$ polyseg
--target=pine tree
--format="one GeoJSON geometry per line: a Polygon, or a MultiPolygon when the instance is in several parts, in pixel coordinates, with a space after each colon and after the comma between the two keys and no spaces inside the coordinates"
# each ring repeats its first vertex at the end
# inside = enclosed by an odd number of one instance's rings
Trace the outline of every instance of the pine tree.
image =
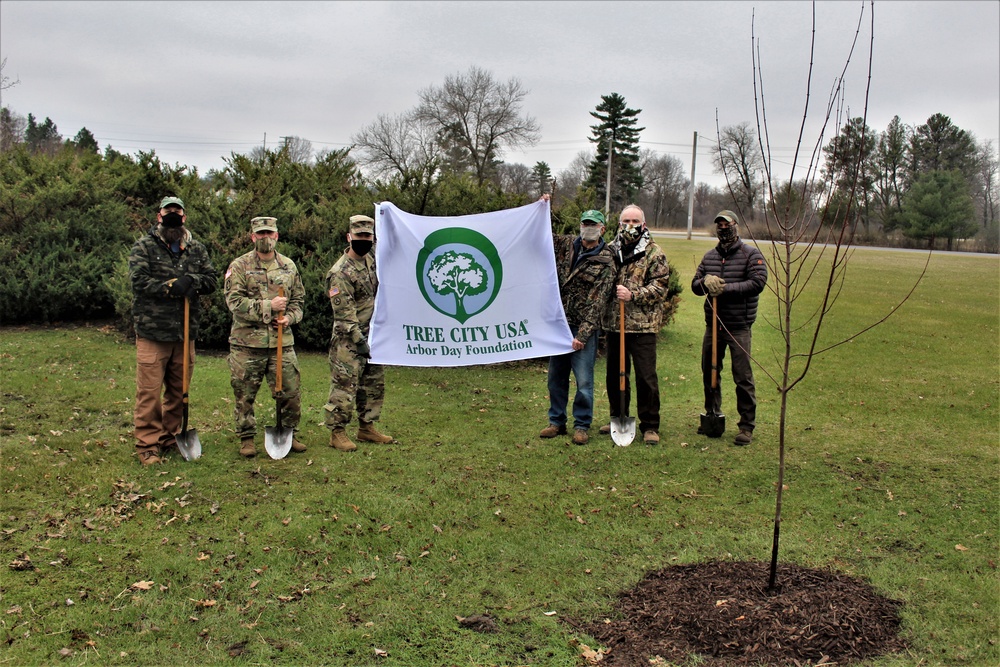
{"type": "Polygon", "coordinates": [[[628,109],[624,97],[616,92],[609,95],[602,95],[602,101],[591,114],[600,123],[591,127],[594,135],[589,140],[596,144],[596,155],[590,166],[590,172],[586,185],[596,191],[599,201],[610,202],[608,214],[631,202],[642,186],[643,180],[639,164],[638,136],[645,128],[635,127],[640,109],[628,109]],[[607,194],[609,147],[611,160],[611,187],[610,198],[607,194]]]}

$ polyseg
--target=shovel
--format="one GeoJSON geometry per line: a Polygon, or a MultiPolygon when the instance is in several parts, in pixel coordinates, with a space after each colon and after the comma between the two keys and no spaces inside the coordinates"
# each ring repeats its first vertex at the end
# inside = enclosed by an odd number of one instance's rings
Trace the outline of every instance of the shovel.
{"type": "MultiPolygon", "coordinates": [[[[293,440],[293,429],[282,427],[282,412],[284,404],[282,373],[283,326],[279,323],[277,327],[276,383],[276,427],[265,427],[265,450],[272,459],[282,459],[290,452],[293,440]]],[[[279,287],[278,295],[284,297],[283,287],[279,287]]],[[[279,311],[278,318],[283,317],[285,311],[279,311]]]]}
{"type": "Polygon", "coordinates": [[[183,374],[182,385],[182,422],[181,431],[175,435],[176,444],[183,458],[187,461],[198,459],[201,455],[202,449],[196,429],[188,429],[189,395],[189,381],[190,375],[189,371],[190,347],[189,331],[190,311],[190,300],[185,296],[184,308],[183,337],[184,350],[182,370],[183,374]]]}
{"type": "MultiPolygon", "coordinates": [[[[701,414],[701,429],[704,434],[711,438],[718,438],[722,436],[725,430],[725,416],[720,413],[716,413],[713,408],[713,411],[707,414],[701,414]]],[[[717,334],[718,327],[717,318],[717,297],[712,297],[712,309],[713,313],[712,322],[712,359],[711,386],[714,391],[718,387],[717,334]]]]}
{"type": "Polygon", "coordinates": [[[614,444],[622,447],[629,446],[635,438],[636,432],[636,419],[627,415],[625,356],[625,334],[624,311],[624,301],[620,299],[619,319],[620,327],[620,351],[619,360],[620,382],[620,416],[611,418],[611,434],[614,444]]]}

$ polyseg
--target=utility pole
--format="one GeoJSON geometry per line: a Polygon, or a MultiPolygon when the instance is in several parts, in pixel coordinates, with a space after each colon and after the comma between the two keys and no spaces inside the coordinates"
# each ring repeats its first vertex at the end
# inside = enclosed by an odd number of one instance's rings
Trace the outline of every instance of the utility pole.
{"type": "Polygon", "coordinates": [[[692,161],[691,166],[691,174],[689,190],[688,215],[687,226],[687,238],[689,241],[692,237],[694,200],[695,188],[695,169],[696,159],[697,141],[698,135],[696,130],[693,135],[692,161]]]}
{"type": "Polygon", "coordinates": [[[605,214],[606,218],[610,218],[610,199],[611,181],[612,161],[614,141],[614,131],[613,129],[609,137],[608,158],[608,162],[606,184],[606,195],[605,214]]]}

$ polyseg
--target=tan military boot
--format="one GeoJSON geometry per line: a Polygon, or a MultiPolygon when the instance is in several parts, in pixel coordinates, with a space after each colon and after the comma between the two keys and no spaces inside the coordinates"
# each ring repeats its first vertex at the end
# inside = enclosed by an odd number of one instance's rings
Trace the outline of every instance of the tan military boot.
{"type": "Polygon", "coordinates": [[[379,432],[375,427],[373,422],[360,421],[360,426],[358,432],[358,440],[366,442],[370,442],[384,444],[393,443],[393,438],[379,432]]]}
{"type": "Polygon", "coordinates": [[[306,451],[307,449],[306,445],[305,445],[296,439],[293,438],[292,444],[291,446],[291,450],[298,453],[306,451]]]}
{"type": "Polygon", "coordinates": [[[241,447],[239,451],[240,455],[249,458],[256,456],[257,452],[253,438],[243,438],[241,441],[241,447]]]}
{"type": "Polygon", "coordinates": [[[357,449],[356,444],[349,439],[344,428],[337,428],[331,431],[330,446],[341,451],[353,451],[357,449]]]}

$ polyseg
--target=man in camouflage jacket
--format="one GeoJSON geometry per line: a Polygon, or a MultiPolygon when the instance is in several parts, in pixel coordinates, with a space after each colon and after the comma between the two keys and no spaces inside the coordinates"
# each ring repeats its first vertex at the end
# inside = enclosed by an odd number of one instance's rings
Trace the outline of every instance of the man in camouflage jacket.
{"type": "MultiPolygon", "coordinates": [[[[625,368],[626,382],[624,402],[627,412],[630,400],[629,366],[634,366],[637,404],[638,425],[646,444],[653,445],[659,443],[660,409],[656,355],[657,335],[662,325],[662,307],[668,293],[669,265],[663,250],[653,241],[645,223],[643,210],[634,205],[628,205],[620,213],[618,235],[610,245],[617,269],[614,297],[607,305],[603,326],[607,334],[607,355],[606,386],[612,419],[619,417],[622,405],[620,385],[620,348],[619,301],[624,301],[625,327],[625,368]]],[[[601,433],[610,433],[610,425],[600,427],[601,433]]]]}
{"type": "Polygon", "coordinates": [[[581,446],[588,442],[593,415],[594,370],[601,315],[614,287],[614,267],[611,253],[602,237],[606,228],[604,215],[598,210],[587,210],[581,216],[580,235],[553,235],[553,241],[561,299],[567,322],[574,337],[572,342],[573,352],[550,357],[547,381],[550,404],[548,415],[549,424],[540,433],[540,438],[551,438],[567,432],[567,411],[570,371],[574,376],[577,388],[573,404],[574,431],[573,442],[581,446]]]}
{"type": "Polygon", "coordinates": [[[212,293],[217,287],[217,276],[204,245],[194,239],[185,225],[186,217],[183,201],[176,197],[166,197],[160,202],[156,225],[133,245],[127,262],[133,297],[133,312],[137,354],[136,395],[134,410],[134,428],[137,455],[144,466],[159,463],[163,452],[176,445],[176,434],[182,427],[183,402],[184,300],[190,301],[189,326],[189,375],[193,373],[195,354],[193,342],[196,338],[201,310],[198,295],[212,293]]]}
{"type": "Polygon", "coordinates": [[[359,420],[358,440],[368,442],[391,443],[394,439],[376,430],[374,423],[379,420],[384,400],[384,366],[369,363],[370,349],[367,341],[378,284],[373,253],[374,235],[374,219],[363,215],[351,216],[347,238],[349,246],[326,274],[326,286],[334,317],[329,353],[331,380],[328,402],[325,406],[325,424],[331,431],[330,446],[342,451],[354,451],[358,446],[347,436],[346,429],[356,408],[359,420]]]}
{"type": "MultiPolygon", "coordinates": [[[[293,261],[275,250],[279,236],[274,217],[254,217],[250,224],[254,249],[232,261],[226,273],[224,290],[227,305],[233,317],[229,340],[231,353],[228,358],[235,401],[233,414],[236,432],[241,441],[240,454],[248,458],[256,455],[254,402],[262,381],[266,377],[282,419],[282,427],[297,432],[301,414],[300,375],[291,327],[302,320],[305,292],[302,280],[293,261]],[[278,323],[282,326],[282,387],[276,387],[278,323]]],[[[292,451],[305,452],[306,447],[293,434],[292,451]]]]}

